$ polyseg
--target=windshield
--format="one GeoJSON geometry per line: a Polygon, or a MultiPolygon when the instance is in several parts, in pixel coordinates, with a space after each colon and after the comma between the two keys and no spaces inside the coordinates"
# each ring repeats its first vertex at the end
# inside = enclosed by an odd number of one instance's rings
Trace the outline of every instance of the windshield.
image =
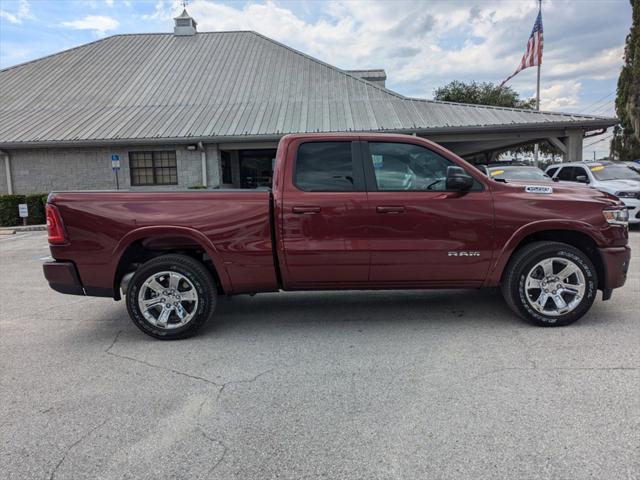
{"type": "Polygon", "coordinates": [[[524,167],[520,168],[508,167],[496,168],[489,169],[489,174],[491,178],[498,180],[532,180],[536,181],[543,180],[550,180],[550,177],[541,170],[534,167],[524,167]]]}
{"type": "Polygon", "coordinates": [[[591,167],[589,168],[596,179],[602,181],[623,179],[640,181],[640,174],[627,166],[619,165],[600,165],[591,167]]]}

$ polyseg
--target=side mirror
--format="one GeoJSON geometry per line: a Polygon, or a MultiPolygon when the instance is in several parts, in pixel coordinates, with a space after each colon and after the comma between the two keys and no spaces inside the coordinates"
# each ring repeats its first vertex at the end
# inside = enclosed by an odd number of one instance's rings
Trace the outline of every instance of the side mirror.
{"type": "Polygon", "coordinates": [[[446,187],[447,190],[456,191],[466,191],[472,188],[474,183],[474,179],[466,173],[464,169],[460,167],[456,166],[447,166],[446,187]]]}
{"type": "Polygon", "coordinates": [[[585,175],[579,175],[577,176],[576,177],[576,181],[580,183],[589,183],[588,177],[585,175]]]}

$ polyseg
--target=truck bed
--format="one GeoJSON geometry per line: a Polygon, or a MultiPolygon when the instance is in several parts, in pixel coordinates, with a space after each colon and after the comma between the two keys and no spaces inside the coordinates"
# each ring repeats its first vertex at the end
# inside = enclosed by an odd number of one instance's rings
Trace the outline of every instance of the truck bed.
{"type": "Polygon", "coordinates": [[[201,248],[215,265],[222,288],[228,293],[242,293],[254,291],[257,287],[262,291],[277,290],[278,286],[273,254],[270,221],[270,192],[266,190],[218,190],[214,191],[166,192],[122,192],[116,191],[92,192],[52,192],[48,201],[57,207],[63,219],[70,243],[66,245],[51,246],[52,254],[57,261],[73,259],[85,292],[105,296],[117,296],[117,287],[113,282],[121,259],[126,250],[137,243],[147,248],[163,250],[173,246],[184,248],[201,248]],[[153,243],[147,242],[152,235],[153,243]]]}

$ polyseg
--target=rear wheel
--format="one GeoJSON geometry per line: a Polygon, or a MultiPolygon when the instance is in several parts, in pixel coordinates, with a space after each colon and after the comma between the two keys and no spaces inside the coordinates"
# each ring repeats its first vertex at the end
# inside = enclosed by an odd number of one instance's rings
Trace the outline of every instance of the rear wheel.
{"type": "Polygon", "coordinates": [[[512,310],[527,321],[540,326],[563,326],[574,322],[580,318],[589,310],[595,299],[597,292],[597,276],[594,266],[586,254],[574,247],[560,242],[535,242],[520,249],[509,262],[502,283],[503,296],[512,310]]]}
{"type": "Polygon", "coordinates": [[[166,340],[184,338],[195,334],[214,311],[217,299],[217,293],[214,281],[210,273],[202,263],[186,255],[171,254],[161,256],[148,261],[138,269],[130,281],[126,294],[127,309],[133,322],[145,333],[155,338],[166,340]]]}

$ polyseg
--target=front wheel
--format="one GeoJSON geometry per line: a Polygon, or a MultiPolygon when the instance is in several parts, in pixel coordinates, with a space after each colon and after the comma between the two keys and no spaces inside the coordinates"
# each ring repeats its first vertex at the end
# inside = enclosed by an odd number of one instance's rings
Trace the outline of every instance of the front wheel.
{"type": "Polygon", "coordinates": [[[588,256],[575,247],[559,242],[535,242],[524,247],[515,254],[508,264],[502,283],[503,296],[511,309],[524,319],[538,326],[562,326],[570,324],[582,317],[591,308],[597,293],[597,274],[593,265],[588,256]]]}
{"type": "Polygon", "coordinates": [[[217,293],[212,275],[202,263],[186,255],[169,254],[157,257],[145,263],[136,271],[129,284],[126,294],[127,309],[131,318],[138,328],[151,337],[165,340],[185,338],[194,334],[201,327],[214,311],[217,299],[217,293]]]}

